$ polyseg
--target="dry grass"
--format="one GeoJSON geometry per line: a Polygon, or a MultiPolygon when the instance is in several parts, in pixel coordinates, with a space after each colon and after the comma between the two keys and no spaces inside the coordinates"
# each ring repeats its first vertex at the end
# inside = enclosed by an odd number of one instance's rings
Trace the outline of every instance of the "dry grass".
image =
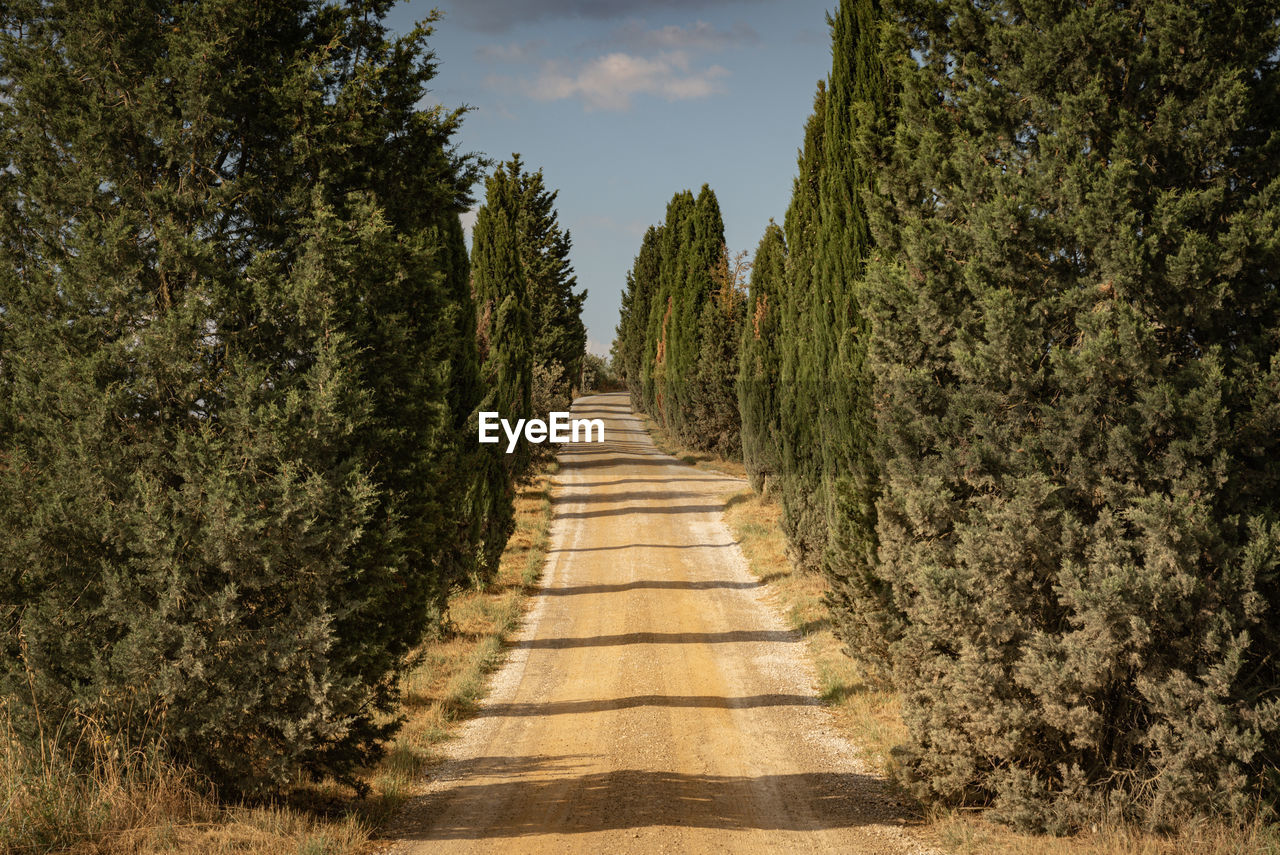
{"type": "Polygon", "coordinates": [[[1258,824],[1246,829],[1236,829],[1208,823],[1184,827],[1178,834],[1166,837],[1123,826],[1109,827],[1069,837],[1056,838],[1019,834],[976,816],[966,816],[947,811],[934,817],[931,828],[942,845],[964,855],[1104,855],[1274,855],[1280,852],[1280,834],[1274,826],[1258,824]]]}
{"type": "Polygon", "coordinates": [[[7,711],[0,704],[0,854],[23,855],[63,852],[78,855],[154,855],[179,852],[197,855],[330,855],[370,852],[375,846],[373,829],[394,814],[427,768],[440,757],[437,747],[476,706],[484,694],[487,676],[502,660],[505,640],[520,620],[527,594],[540,574],[548,547],[552,465],[520,491],[516,504],[516,529],[506,548],[495,580],[483,589],[457,592],[449,601],[447,630],[421,648],[416,667],[405,677],[403,712],[407,720],[379,766],[365,773],[373,794],[358,802],[348,789],[334,784],[300,785],[286,805],[249,807],[220,805],[190,774],[160,759],[159,754],[127,750],[101,732],[76,749],[84,754],[69,758],[49,746],[38,756],[21,749],[9,731],[7,711]]]}
{"type": "Polygon", "coordinates": [[[297,853],[301,855],[354,852],[367,846],[367,828],[355,817],[324,819],[284,807],[229,807],[218,804],[192,775],[162,759],[157,751],[132,750],[90,725],[89,736],[70,752],[57,748],[58,740],[50,737],[38,754],[22,748],[9,730],[8,711],[0,709],[0,726],[4,737],[0,752],[0,852],[24,855],[31,853],[67,852],[88,855],[141,855],[178,852],[208,855],[297,853]]]}
{"type": "MultiPolygon", "coordinates": [[[[892,771],[891,747],[904,741],[907,733],[900,714],[901,700],[898,693],[867,683],[857,663],[847,655],[831,630],[830,614],[823,600],[827,587],[825,579],[796,569],[788,558],[779,505],[747,490],[731,500],[724,516],[756,576],[766,581],[792,626],[805,637],[819,678],[819,690],[842,730],[875,766],[888,773],[892,771]]],[[[959,855],[1280,855],[1280,828],[1260,823],[1243,830],[1208,823],[1184,827],[1177,835],[1166,837],[1119,825],[1064,838],[1019,834],[983,818],[980,812],[935,810],[929,812],[922,833],[939,847],[959,855]]]]}
{"type": "Polygon", "coordinates": [[[666,433],[662,425],[647,414],[635,413],[643,420],[644,426],[658,449],[692,466],[746,479],[746,472],[742,462],[730,461],[705,452],[696,451],[688,448],[666,433]]]}

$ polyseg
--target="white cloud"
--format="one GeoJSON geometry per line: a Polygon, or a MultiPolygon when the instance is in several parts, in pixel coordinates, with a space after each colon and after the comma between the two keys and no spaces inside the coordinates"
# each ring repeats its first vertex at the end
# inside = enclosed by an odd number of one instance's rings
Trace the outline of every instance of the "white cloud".
{"type": "Polygon", "coordinates": [[[759,37],[755,30],[745,23],[740,22],[727,29],[719,29],[706,21],[698,21],[686,27],[671,25],[651,29],[639,21],[630,21],[617,29],[610,38],[611,42],[634,51],[675,50],[718,51],[733,47],[759,43],[759,37]]]}
{"type": "Polygon", "coordinates": [[[628,110],[635,95],[653,95],[669,101],[703,98],[723,91],[721,81],[730,72],[718,65],[695,70],[683,51],[668,51],[649,58],[617,51],[591,59],[576,67],[562,61],[547,61],[535,79],[520,84],[526,95],[539,100],[558,100],[578,97],[588,110],[628,110]]]}

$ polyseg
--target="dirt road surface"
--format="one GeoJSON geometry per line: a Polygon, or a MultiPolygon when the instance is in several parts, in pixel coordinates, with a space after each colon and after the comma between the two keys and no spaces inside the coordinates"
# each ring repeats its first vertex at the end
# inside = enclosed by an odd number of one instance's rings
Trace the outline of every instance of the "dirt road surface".
{"type": "Polygon", "coordinates": [[[394,829],[397,855],[436,853],[760,853],[771,852],[914,853],[929,851],[904,831],[899,810],[834,729],[828,714],[817,702],[803,644],[769,605],[720,517],[726,499],[745,485],[737,479],[691,468],[656,450],[622,394],[580,398],[574,411],[606,421],[606,443],[566,446],[556,492],[548,563],[525,624],[479,715],[450,748],[451,759],[434,771],[426,794],[412,801],[394,829]]]}

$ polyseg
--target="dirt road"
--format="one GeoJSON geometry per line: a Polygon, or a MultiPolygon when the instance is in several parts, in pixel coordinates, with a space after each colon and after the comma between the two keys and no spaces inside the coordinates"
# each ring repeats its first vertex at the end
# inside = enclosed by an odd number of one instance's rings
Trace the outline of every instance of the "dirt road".
{"type": "Polygon", "coordinates": [[[454,759],[435,771],[427,794],[411,803],[398,826],[396,853],[840,852],[897,853],[925,851],[900,829],[897,810],[834,732],[828,715],[817,703],[802,643],[771,609],[719,516],[725,502],[744,482],[692,468],[656,451],[622,394],[581,398],[574,410],[606,421],[606,444],[572,445],[563,455],[544,581],[507,664],[496,676],[488,702],[450,751],[454,759]]]}

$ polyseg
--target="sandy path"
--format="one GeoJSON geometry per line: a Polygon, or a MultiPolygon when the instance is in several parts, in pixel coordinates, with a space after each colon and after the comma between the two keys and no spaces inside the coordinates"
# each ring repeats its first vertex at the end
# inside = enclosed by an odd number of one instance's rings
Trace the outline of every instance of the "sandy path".
{"type": "Polygon", "coordinates": [[[581,398],[574,410],[606,421],[606,443],[570,446],[562,456],[548,565],[525,625],[478,718],[469,723],[450,751],[452,759],[434,772],[427,794],[412,802],[397,825],[395,853],[545,852],[789,852],[898,853],[923,851],[900,829],[897,811],[834,731],[828,715],[817,703],[802,644],[768,605],[720,517],[725,498],[743,488],[742,481],[685,466],[655,449],[623,394],[581,398]]]}

